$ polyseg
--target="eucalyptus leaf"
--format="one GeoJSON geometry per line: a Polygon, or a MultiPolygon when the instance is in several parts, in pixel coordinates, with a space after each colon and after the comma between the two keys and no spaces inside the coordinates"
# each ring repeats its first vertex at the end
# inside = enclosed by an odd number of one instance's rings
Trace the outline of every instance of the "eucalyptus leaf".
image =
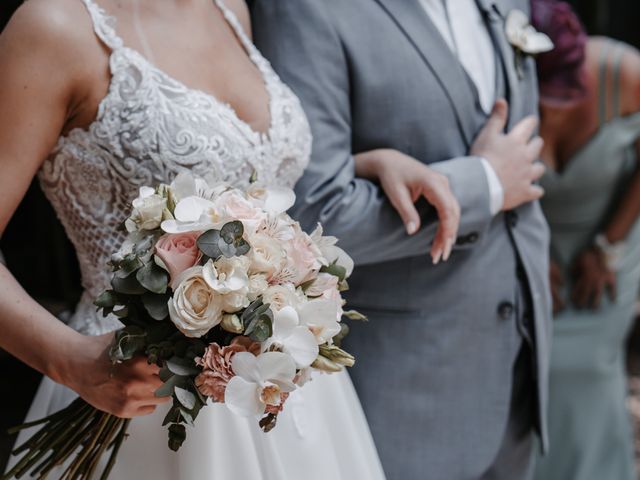
{"type": "Polygon", "coordinates": [[[134,326],[129,326],[116,332],[114,342],[109,351],[111,360],[117,362],[129,360],[137,354],[144,352],[146,340],[146,334],[140,327],[134,326]]]}
{"type": "Polygon", "coordinates": [[[169,428],[169,439],[168,444],[169,448],[173,451],[178,451],[181,446],[186,438],[186,430],[185,426],[180,424],[174,423],[169,428]]]}
{"type": "Polygon", "coordinates": [[[124,275],[121,276],[127,276],[143,266],[144,264],[136,254],[131,253],[125,256],[123,260],[118,265],[120,270],[124,275]]]}
{"type": "Polygon", "coordinates": [[[116,306],[118,304],[118,300],[115,291],[111,290],[107,290],[102,293],[98,296],[94,302],[94,306],[95,305],[100,308],[107,308],[116,306]]]}
{"type": "Polygon", "coordinates": [[[232,258],[232,257],[236,256],[236,248],[233,244],[224,242],[225,241],[220,241],[219,244],[219,249],[222,255],[223,255],[228,258],[232,258]]]}
{"type": "Polygon", "coordinates": [[[235,253],[237,257],[238,256],[246,255],[250,250],[250,245],[245,240],[241,240],[235,247],[236,251],[235,253]]]}
{"type": "Polygon", "coordinates": [[[113,289],[118,293],[129,295],[140,295],[146,292],[145,288],[143,287],[137,279],[137,275],[132,275],[122,278],[115,276],[112,279],[111,284],[113,289]]]}
{"type": "Polygon", "coordinates": [[[157,294],[165,294],[168,286],[168,276],[167,272],[152,261],[151,261],[136,272],[136,278],[145,289],[157,294]]]}
{"type": "Polygon", "coordinates": [[[347,275],[347,272],[345,268],[341,266],[336,263],[333,263],[327,266],[323,266],[320,270],[320,272],[330,274],[338,277],[340,282],[344,281],[347,275]]]}
{"type": "Polygon", "coordinates": [[[169,295],[160,295],[149,292],[142,295],[142,302],[146,310],[153,319],[158,321],[163,320],[168,317],[169,313],[168,308],[169,295]]]}
{"type": "Polygon", "coordinates": [[[244,227],[241,221],[234,221],[225,224],[222,228],[220,232],[220,236],[225,242],[229,244],[233,244],[242,239],[244,232],[244,227]]]}
{"type": "MultiPolygon", "coordinates": [[[[189,426],[194,426],[194,419],[193,415],[186,409],[182,408],[179,410],[182,418],[189,426]]],[[[187,392],[190,393],[192,392],[187,392]]]]}
{"type": "Polygon", "coordinates": [[[174,393],[175,397],[187,410],[191,410],[195,406],[196,402],[196,396],[190,391],[186,389],[176,386],[174,389],[174,393]]]}
{"type": "Polygon", "coordinates": [[[214,260],[222,256],[219,245],[221,239],[220,235],[220,231],[213,229],[207,231],[198,237],[197,243],[198,247],[202,253],[214,260]]]}
{"type": "Polygon", "coordinates": [[[175,375],[166,380],[164,384],[155,391],[154,394],[157,397],[167,397],[172,396],[174,391],[175,387],[182,383],[182,379],[178,376],[175,375]]]}
{"type": "Polygon", "coordinates": [[[187,360],[178,357],[174,357],[169,360],[166,363],[167,368],[174,374],[180,376],[192,376],[200,374],[200,369],[197,368],[195,364],[187,360]]]}
{"type": "Polygon", "coordinates": [[[162,426],[166,426],[167,424],[179,422],[181,414],[180,409],[179,407],[173,406],[166,415],[163,421],[162,426]]]}

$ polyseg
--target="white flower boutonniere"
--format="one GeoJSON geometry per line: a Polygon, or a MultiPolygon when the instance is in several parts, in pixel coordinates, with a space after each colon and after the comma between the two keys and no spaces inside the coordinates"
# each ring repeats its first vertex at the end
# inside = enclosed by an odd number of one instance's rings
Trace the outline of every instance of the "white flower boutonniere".
{"type": "Polygon", "coordinates": [[[531,24],[529,19],[525,13],[517,9],[510,11],[505,20],[505,31],[507,39],[514,49],[516,62],[516,68],[520,77],[523,75],[523,62],[525,57],[529,55],[535,55],[553,50],[554,45],[550,38],[545,34],[537,31],[531,24]]]}

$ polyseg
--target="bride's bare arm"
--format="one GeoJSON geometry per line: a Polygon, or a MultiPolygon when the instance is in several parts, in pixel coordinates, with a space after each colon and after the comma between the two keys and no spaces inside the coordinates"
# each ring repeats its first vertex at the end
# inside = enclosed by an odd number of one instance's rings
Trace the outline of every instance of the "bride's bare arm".
{"type": "MultiPolygon", "coordinates": [[[[87,80],[86,72],[93,66],[87,55],[92,38],[78,26],[89,20],[66,8],[55,8],[72,4],[66,0],[29,0],[16,14],[0,38],[0,236],[5,229],[38,169],[54,147],[60,134],[72,123],[80,112],[88,90],[83,87],[87,80]]],[[[130,417],[150,413],[161,400],[154,397],[153,392],[160,384],[156,367],[147,365],[143,359],[112,367],[105,353],[112,336],[88,337],[79,334],[56,319],[26,293],[4,265],[0,266],[0,347],[56,381],[72,388],[91,404],[105,411],[124,417],[130,417]]]]}
{"type": "Polygon", "coordinates": [[[420,229],[420,216],[415,206],[419,198],[423,197],[433,205],[439,217],[439,226],[431,250],[431,255],[435,263],[448,259],[456,239],[460,221],[460,206],[449,185],[448,178],[418,161],[396,150],[388,149],[378,149],[354,155],[356,176],[378,182],[403,221],[408,234],[412,235],[420,229]]]}

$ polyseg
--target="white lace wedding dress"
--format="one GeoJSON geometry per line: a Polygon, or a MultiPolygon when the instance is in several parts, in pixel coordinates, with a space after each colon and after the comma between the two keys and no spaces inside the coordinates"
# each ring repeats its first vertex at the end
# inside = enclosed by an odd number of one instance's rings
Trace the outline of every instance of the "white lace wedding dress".
{"type": "MultiPolygon", "coordinates": [[[[74,329],[91,336],[118,328],[117,320],[100,316],[91,302],[111,281],[106,263],[124,238],[117,228],[124,218],[130,201],[136,196],[139,186],[171,181],[179,172],[190,171],[203,176],[212,174],[237,186],[246,185],[254,170],[263,182],[292,186],[302,174],[310,155],[311,137],[306,118],[295,95],[284,85],[245,34],[233,13],[220,1],[213,1],[212,8],[219,8],[263,76],[270,99],[271,126],[266,134],[258,133],[236,115],[233,109],[205,93],[189,88],[164,73],[139,53],[125,46],[116,33],[115,21],[91,0],[80,0],[86,5],[98,37],[110,50],[111,84],[107,95],[101,102],[96,120],[86,130],[77,128],[61,139],[39,173],[41,184],[77,250],[85,292],[70,323],[74,329]]],[[[221,405],[211,405],[202,410],[194,428],[189,428],[186,442],[177,454],[167,448],[167,433],[161,425],[165,411],[134,419],[110,479],[119,480],[303,480],[383,480],[382,470],[360,404],[347,374],[320,375],[290,398],[274,432],[262,434],[254,420],[237,417],[221,405]]],[[[45,377],[28,414],[29,421],[60,410],[76,397],[73,392],[45,377]]]]}

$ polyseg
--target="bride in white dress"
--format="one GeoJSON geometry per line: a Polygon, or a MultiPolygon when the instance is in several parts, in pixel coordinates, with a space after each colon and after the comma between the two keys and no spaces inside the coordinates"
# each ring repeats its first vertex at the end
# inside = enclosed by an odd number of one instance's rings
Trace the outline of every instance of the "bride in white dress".
{"type": "Polygon", "coordinates": [[[5,227],[35,174],[75,246],[81,268],[84,294],[68,327],[52,317],[23,291],[5,267],[0,264],[0,346],[46,375],[31,407],[27,421],[42,417],[68,405],[78,394],[97,408],[124,417],[135,417],[111,477],[117,480],[147,479],[294,480],[307,479],[382,480],[384,476],[359,401],[346,373],[319,376],[290,397],[276,429],[268,434],[261,433],[254,420],[237,417],[220,404],[205,407],[178,454],[170,451],[162,421],[167,406],[152,394],[159,384],[156,368],[139,359],[112,368],[105,354],[118,320],[97,314],[91,301],[110,283],[106,262],[125,237],[117,229],[140,186],[169,182],[181,171],[217,176],[237,186],[246,185],[254,170],[263,183],[293,186],[309,161],[311,133],[298,99],[280,80],[249,39],[248,13],[240,0],[189,0],[29,0],[18,12],[0,39],[0,190],[0,233],[5,227]]]}

